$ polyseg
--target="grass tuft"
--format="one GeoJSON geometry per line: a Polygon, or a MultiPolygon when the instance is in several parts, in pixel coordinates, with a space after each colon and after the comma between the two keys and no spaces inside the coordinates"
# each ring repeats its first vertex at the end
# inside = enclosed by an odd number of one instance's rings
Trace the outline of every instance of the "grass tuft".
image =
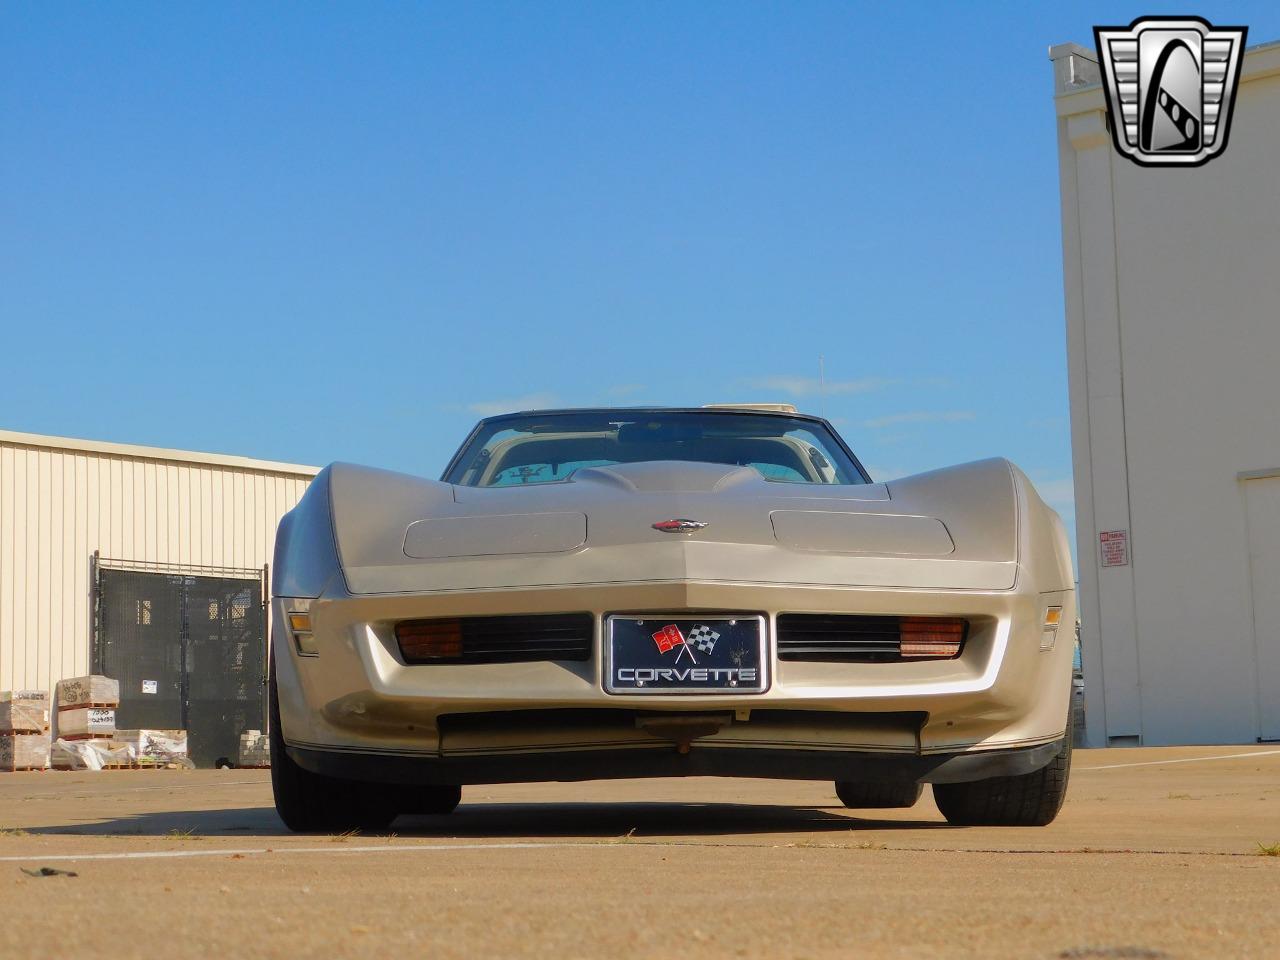
{"type": "Polygon", "coordinates": [[[631,842],[638,838],[635,837],[637,827],[632,827],[626,834],[619,836],[608,841],[609,843],[620,844],[631,842]]]}
{"type": "Polygon", "coordinates": [[[1269,845],[1268,846],[1258,841],[1256,855],[1270,857],[1280,857],[1280,842],[1276,842],[1269,845]]]}

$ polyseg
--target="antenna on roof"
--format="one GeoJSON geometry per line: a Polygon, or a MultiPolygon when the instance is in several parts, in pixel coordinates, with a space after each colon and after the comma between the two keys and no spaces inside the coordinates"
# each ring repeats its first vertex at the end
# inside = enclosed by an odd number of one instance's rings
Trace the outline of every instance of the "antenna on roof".
{"type": "Polygon", "coordinates": [[[820,405],[820,414],[825,420],[825,370],[824,355],[819,355],[819,383],[820,405]]]}

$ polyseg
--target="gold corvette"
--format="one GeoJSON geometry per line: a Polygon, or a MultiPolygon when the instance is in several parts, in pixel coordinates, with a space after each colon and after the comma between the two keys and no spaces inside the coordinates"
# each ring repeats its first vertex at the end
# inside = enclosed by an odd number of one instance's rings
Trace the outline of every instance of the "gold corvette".
{"type": "Polygon", "coordinates": [[[272,778],[278,814],[295,831],[387,826],[400,813],[447,813],[457,805],[463,784],[697,775],[833,780],[842,802],[856,808],[911,806],[927,782],[950,823],[1036,825],[1050,822],[1061,806],[1069,774],[1074,576],[1064,526],[1018,469],[1003,459],[983,461],[875,484],[828,423],[781,405],[688,409],[600,409],[528,412],[486,419],[475,428],[438,481],[339,463],[325,469],[279,527],[274,568],[271,691],[272,778]]]}

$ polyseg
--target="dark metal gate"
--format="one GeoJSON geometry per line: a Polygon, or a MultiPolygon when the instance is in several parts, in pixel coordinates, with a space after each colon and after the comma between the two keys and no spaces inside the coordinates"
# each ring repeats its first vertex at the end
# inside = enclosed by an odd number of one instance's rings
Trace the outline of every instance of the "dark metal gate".
{"type": "Polygon", "coordinates": [[[186,729],[189,754],[198,767],[213,766],[221,757],[236,761],[239,736],[247,728],[265,729],[266,642],[263,570],[128,565],[94,557],[95,619],[93,671],[119,680],[122,700],[117,714],[117,728],[186,729]]]}

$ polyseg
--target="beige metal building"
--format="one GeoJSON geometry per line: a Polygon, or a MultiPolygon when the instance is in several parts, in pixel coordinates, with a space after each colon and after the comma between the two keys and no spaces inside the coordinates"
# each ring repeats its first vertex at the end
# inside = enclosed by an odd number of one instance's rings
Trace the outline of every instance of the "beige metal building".
{"type": "Polygon", "coordinates": [[[1179,169],[1140,168],[1113,149],[1095,52],[1072,43],[1052,48],[1058,121],[1069,368],[1088,742],[1093,745],[1254,742],[1280,740],[1280,620],[1270,606],[1280,591],[1280,312],[1280,43],[1246,50],[1227,150],[1203,167],[1179,169]]]}
{"type": "MultiPolygon", "coordinates": [[[[317,468],[238,457],[0,431],[0,689],[49,688],[60,678],[101,671],[118,677],[122,686],[121,727],[192,727],[193,753],[198,755],[199,725],[228,727],[260,714],[262,665],[265,661],[264,569],[270,562],[277,522],[301,497],[317,468]]],[[[214,739],[225,744],[226,730],[214,739]]]]}

